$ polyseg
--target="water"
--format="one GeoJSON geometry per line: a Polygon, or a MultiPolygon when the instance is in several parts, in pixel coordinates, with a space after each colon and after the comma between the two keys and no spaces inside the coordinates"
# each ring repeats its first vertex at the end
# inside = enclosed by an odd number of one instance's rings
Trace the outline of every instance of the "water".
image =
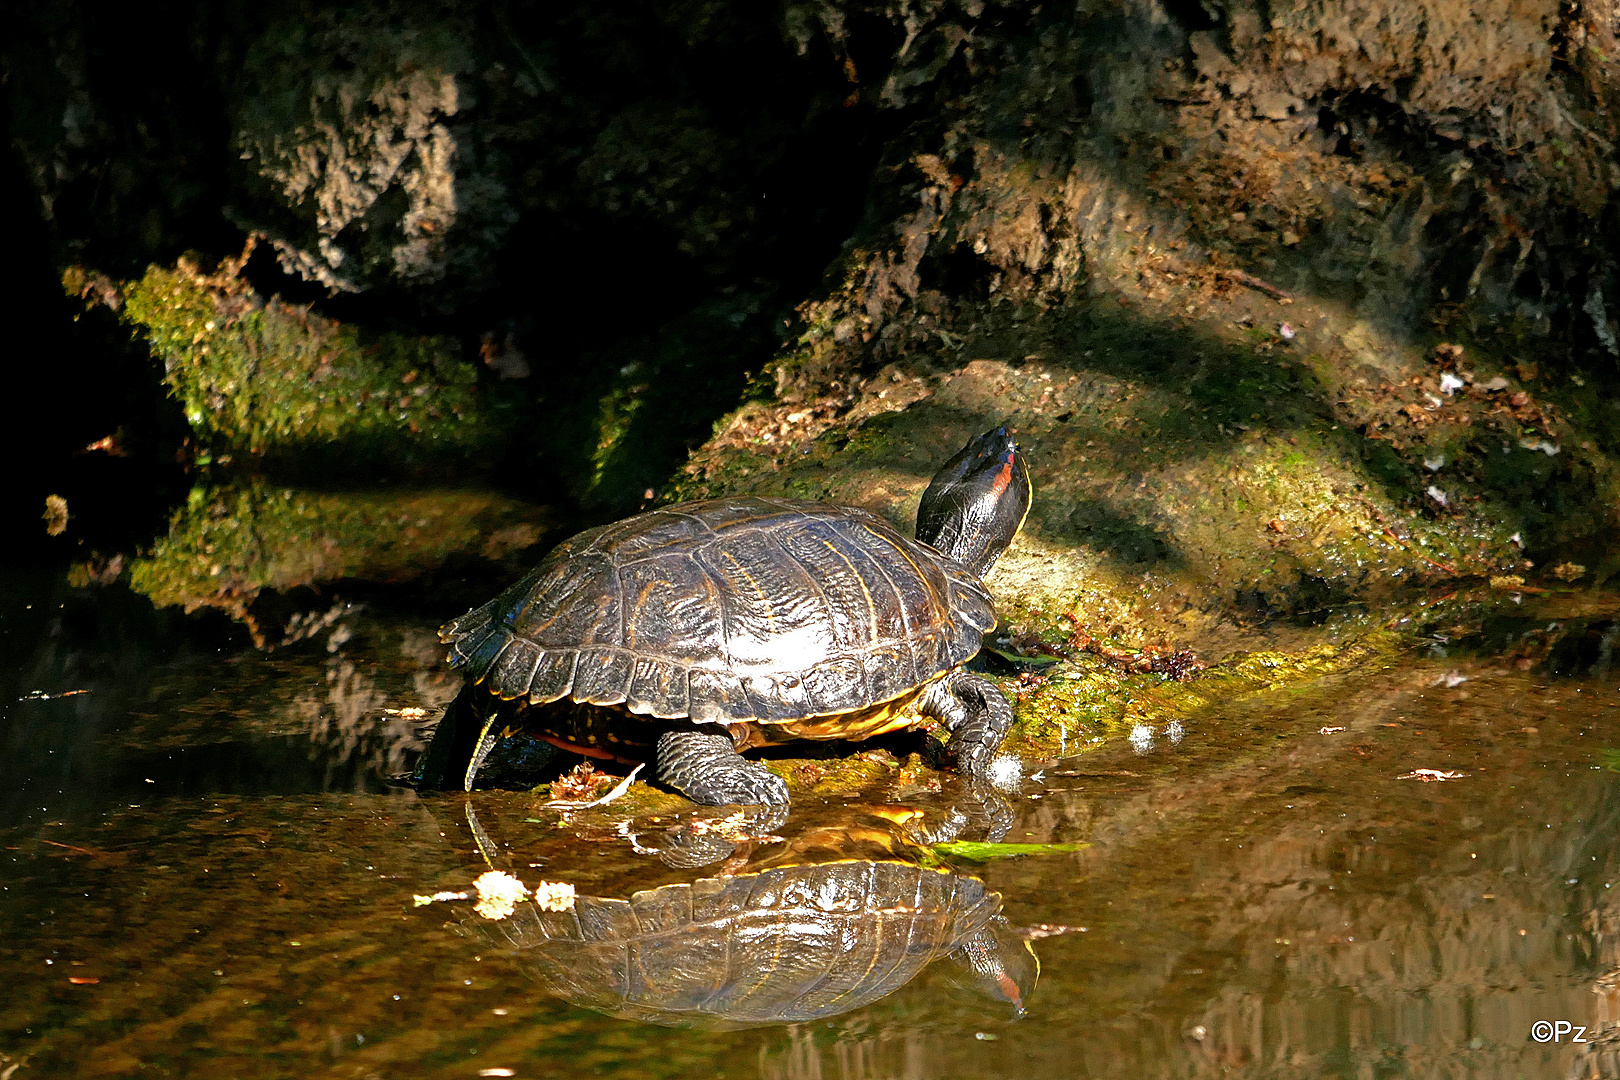
{"type": "MultiPolygon", "coordinates": [[[[1441,650],[1220,706],[1186,719],[1179,741],[1163,731],[1054,764],[1024,786],[1008,841],[1090,844],[1078,851],[955,866],[938,902],[913,892],[884,906],[885,934],[904,936],[910,951],[873,943],[873,914],[844,922],[840,942],[911,978],[888,996],[810,1019],[737,1027],[734,1018],[694,1015],[689,1029],[620,1019],[552,995],[559,990],[616,1011],[587,954],[544,942],[534,915],[491,923],[458,901],[416,906],[414,895],[465,889],[493,865],[528,881],[570,881],[582,896],[614,899],[732,871],[766,883],[774,865],[847,887],[843,865],[913,873],[921,855],[905,829],[944,820],[953,790],[898,808],[873,791],[850,805],[802,801],[779,835],[710,868],[680,869],[637,851],[692,814],[625,824],[608,810],[562,817],[521,793],[421,797],[393,781],[421,746],[416,708],[432,715],[454,691],[431,633],[442,612],[344,608],[314,636],[265,654],[226,624],[158,615],[116,587],[88,594],[19,579],[0,622],[19,668],[5,676],[0,738],[0,1077],[656,1077],[865,1078],[1144,1076],[1620,1076],[1620,710],[1601,618],[1569,628],[1493,623],[1468,652],[1441,650]],[[946,953],[978,926],[1003,947],[1025,1014],[946,953]],[[1017,969],[1027,943],[1040,971],[1017,969]]],[[[771,967],[753,954],[733,972],[681,931],[691,951],[682,972],[728,986],[771,967]]],[[[811,955],[768,918],[751,926],[784,972],[811,955]]]]}

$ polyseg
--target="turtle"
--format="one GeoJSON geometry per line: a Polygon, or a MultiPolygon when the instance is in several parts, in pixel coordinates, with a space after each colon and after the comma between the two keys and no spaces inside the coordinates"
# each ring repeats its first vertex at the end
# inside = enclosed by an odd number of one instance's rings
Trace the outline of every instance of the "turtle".
{"type": "Polygon", "coordinates": [[[951,956],[991,998],[1007,1002],[1021,1015],[1035,968],[997,937],[1002,898],[976,878],[898,862],[854,860],[821,865],[783,867],[640,890],[627,899],[578,895],[569,911],[550,911],[526,900],[514,915],[494,924],[467,913],[460,921],[466,932],[512,948],[519,967],[550,995],[618,1018],[670,1026],[724,1029],[821,1019],[849,1011],[895,992],[935,959],[951,956]]]}
{"type": "Polygon", "coordinates": [[[1028,468],[1005,426],[975,436],[936,473],[921,498],[913,540],[867,510],[842,505],[769,497],[718,498],[672,504],[581,533],[560,543],[534,570],[489,602],[448,623],[439,632],[451,666],[466,673],[465,684],[441,721],[415,775],[420,788],[473,788],[480,768],[501,737],[521,733],[598,758],[655,762],[657,778],[699,804],[788,805],[786,783],[741,751],[803,739],[864,739],[938,719],[951,733],[948,752],[963,773],[983,780],[1012,720],[1012,708],[993,682],[964,668],[997,618],[983,579],[1021,527],[1033,497],[1028,468]]]}
{"type": "MultiPolygon", "coordinates": [[[[1040,969],[1031,947],[1001,916],[1002,896],[979,879],[942,864],[912,833],[911,822],[899,824],[848,806],[749,865],[729,873],[636,891],[626,899],[578,894],[564,911],[529,899],[503,919],[463,913],[459,923],[469,935],[511,948],[518,965],[551,995],[620,1018],[681,1027],[732,1028],[816,1020],[844,1013],[895,992],[937,958],[947,957],[980,993],[1022,1015],[1040,969]]],[[[490,843],[486,854],[510,854],[490,843]]]]}

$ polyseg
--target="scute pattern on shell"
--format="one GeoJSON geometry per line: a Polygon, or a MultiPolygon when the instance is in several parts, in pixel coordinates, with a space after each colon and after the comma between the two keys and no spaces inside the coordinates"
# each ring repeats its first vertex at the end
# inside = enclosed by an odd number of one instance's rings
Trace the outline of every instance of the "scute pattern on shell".
{"type": "Polygon", "coordinates": [[[631,712],[703,722],[781,722],[844,713],[891,699],[970,658],[995,620],[992,599],[972,572],[860,509],[782,499],[740,498],[687,503],[642,514],[565,541],[530,574],[489,603],[446,625],[440,638],[452,647],[449,660],[503,699],[527,698],[533,705],[568,697],[595,705],[625,705],[631,712]]]}
{"type": "Polygon", "coordinates": [[[1000,909],[1001,897],[976,879],[898,863],[854,861],[840,864],[780,868],[723,879],[710,878],[638,892],[627,901],[583,896],[567,912],[545,912],[530,904],[494,927],[518,950],[517,959],[553,993],[576,1004],[616,1016],[660,1024],[727,1027],[809,1020],[841,1013],[891,993],[987,923],[1000,909]]]}

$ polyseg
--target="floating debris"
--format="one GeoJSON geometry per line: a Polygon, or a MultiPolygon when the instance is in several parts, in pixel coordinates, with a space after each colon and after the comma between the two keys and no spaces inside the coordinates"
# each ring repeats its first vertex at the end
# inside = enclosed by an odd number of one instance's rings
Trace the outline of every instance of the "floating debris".
{"type": "Polygon", "coordinates": [[[52,694],[41,690],[34,690],[17,699],[20,701],[36,700],[41,701],[52,700],[90,693],[89,689],[75,689],[52,694]]]}
{"type": "Polygon", "coordinates": [[[756,833],[753,828],[760,820],[758,815],[745,810],[740,810],[723,818],[695,818],[684,827],[692,835],[713,835],[738,843],[748,841],[767,843],[786,842],[782,836],[756,833]]]}
{"type": "Polygon", "coordinates": [[[1343,726],[1325,726],[1319,729],[1319,734],[1324,735],[1329,735],[1341,732],[1348,729],[1343,726]]]}
{"type": "Polygon", "coordinates": [[[1553,567],[1550,572],[1561,580],[1568,582],[1573,581],[1585,575],[1587,569],[1584,565],[1571,562],[1564,562],[1553,567]]]}
{"type": "Polygon", "coordinates": [[[1427,495],[1442,507],[1449,507],[1449,499],[1445,492],[1434,485],[1430,485],[1426,490],[1427,495]]]}
{"type": "Polygon", "coordinates": [[[1423,465],[1428,471],[1435,472],[1439,471],[1445,464],[1446,460],[1444,454],[1440,454],[1433,457],[1427,457],[1423,459],[1423,465]]]}
{"type": "Polygon", "coordinates": [[[1279,327],[1279,335],[1285,340],[1293,341],[1297,335],[1295,329],[1287,322],[1283,322],[1279,327]]]}
{"type": "Polygon", "coordinates": [[[1451,397],[1456,391],[1466,386],[1465,380],[1450,372],[1446,372],[1441,375],[1439,387],[1442,393],[1451,397]]]}
{"type": "MultiPolygon", "coordinates": [[[[518,878],[504,871],[490,870],[473,881],[477,894],[476,912],[487,919],[500,920],[512,915],[519,900],[532,897],[536,905],[546,911],[567,911],[573,908],[576,897],[575,887],[568,883],[539,881],[531,892],[518,878]]],[[[455,901],[471,899],[473,894],[467,891],[441,891],[433,894],[413,894],[414,906],[421,907],[437,902],[455,901]]]]}
{"type": "Polygon", "coordinates": [[[1441,782],[1463,778],[1470,775],[1464,772],[1429,769],[1417,769],[1401,775],[1395,779],[1414,779],[1424,782],[1441,782]]]}
{"type": "Polygon", "coordinates": [[[1462,683],[1468,681],[1469,677],[1456,671],[1452,671],[1440,676],[1434,681],[1433,685],[1442,685],[1448,688],[1453,688],[1462,683]]]}

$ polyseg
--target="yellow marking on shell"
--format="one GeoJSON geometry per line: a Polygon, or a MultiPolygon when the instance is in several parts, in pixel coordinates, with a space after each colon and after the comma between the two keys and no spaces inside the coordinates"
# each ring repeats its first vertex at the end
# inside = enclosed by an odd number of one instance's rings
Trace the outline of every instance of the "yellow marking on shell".
{"type": "Polygon", "coordinates": [[[635,631],[641,612],[655,589],[666,590],[673,588],[672,583],[662,580],[648,582],[638,593],[632,610],[626,615],[621,615],[624,631],[622,644],[624,648],[632,650],[636,649],[635,631]]]}
{"type": "Polygon", "coordinates": [[[876,608],[864,577],[850,560],[831,542],[824,539],[819,541],[837,558],[846,565],[855,581],[860,588],[867,601],[865,606],[869,619],[869,641],[879,641],[879,631],[876,608]]]}
{"type": "Polygon", "coordinates": [[[770,605],[770,597],[743,565],[740,561],[727,550],[720,553],[745,580],[764,604],[764,610],[767,626],[774,631],[775,618],[770,605]]]}
{"type": "Polygon", "coordinates": [[[918,579],[926,583],[929,579],[926,573],[909,554],[902,545],[897,545],[868,526],[862,525],[864,529],[873,536],[882,541],[894,551],[898,553],[912,568],[918,579]]]}
{"type": "Polygon", "coordinates": [[[752,722],[741,726],[747,728],[737,749],[780,744],[796,740],[862,740],[915,726],[921,719],[914,706],[926,690],[946,673],[942,674],[892,699],[845,713],[827,714],[777,723],[752,722]]]}

